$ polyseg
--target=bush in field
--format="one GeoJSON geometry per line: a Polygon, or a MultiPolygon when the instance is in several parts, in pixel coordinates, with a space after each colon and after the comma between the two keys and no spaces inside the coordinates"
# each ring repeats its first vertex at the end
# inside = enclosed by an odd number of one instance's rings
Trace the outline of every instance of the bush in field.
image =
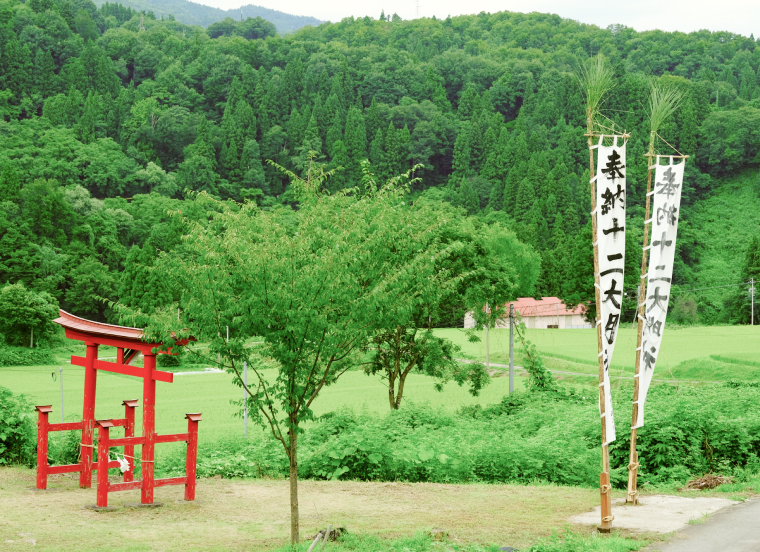
{"type": "MultiPolygon", "coordinates": [[[[662,482],[683,480],[691,474],[702,474],[708,472],[732,473],[750,466],[757,466],[760,455],[760,414],[756,407],[760,398],[760,388],[754,385],[735,382],[729,382],[721,385],[708,387],[675,387],[661,384],[650,389],[646,407],[646,425],[638,431],[637,444],[641,466],[640,481],[662,482]]],[[[612,476],[627,480],[626,468],[630,441],[628,432],[619,432],[615,446],[610,448],[612,464],[620,466],[612,476]]]]}
{"type": "Polygon", "coordinates": [[[46,365],[54,363],[54,358],[52,352],[47,349],[34,349],[18,347],[0,347],[0,366],[6,367],[9,366],[33,366],[46,365]]]}
{"type": "MultiPolygon", "coordinates": [[[[302,437],[303,452],[299,464],[299,476],[314,479],[346,479],[370,481],[529,483],[539,481],[596,488],[601,462],[599,439],[599,417],[595,389],[584,393],[560,387],[547,392],[517,392],[490,406],[462,408],[456,413],[423,405],[408,404],[383,416],[340,410],[321,417],[302,437]]],[[[647,424],[639,430],[640,482],[656,484],[682,482],[691,476],[712,472],[742,476],[760,471],[760,414],[754,406],[760,401],[760,387],[732,382],[719,386],[678,388],[666,385],[652,387],[647,402],[647,424]]],[[[200,447],[198,476],[249,477],[287,477],[287,463],[280,459],[273,441],[266,436],[256,441],[231,440],[200,447]]],[[[629,433],[619,429],[618,438],[610,447],[614,485],[622,489],[627,481],[629,433]]],[[[158,466],[168,475],[182,475],[184,468],[184,450],[158,466]]],[[[623,392],[615,406],[619,424],[630,415],[623,392]]]]}
{"type": "Polygon", "coordinates": [[[181,365],[183,360],[181,354],[161,354],[157,356],[157,365],[163,367],[177,367],[181,365]]]}
{"type": "Polygon", "coordinates": [[[6,388],[0,386],[0,465],[20,464],[33,465],[35,459],[36,437],[34,418],[34,408],[24,395],[15,396],[6,388]]]}

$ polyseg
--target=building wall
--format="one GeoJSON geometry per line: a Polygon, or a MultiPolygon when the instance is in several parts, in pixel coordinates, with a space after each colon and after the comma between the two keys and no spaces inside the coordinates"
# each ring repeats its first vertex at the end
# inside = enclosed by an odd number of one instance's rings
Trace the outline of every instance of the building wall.
{"type": "MultiPolygon", "coordinates": [[[[573,314],[571,315],[562,315],[536,316],[524,317],[523,320],[527,328],[536,329],[545,329],[551,326],[557,326],[561,329],[591,328],[593,326],[586,322],[581,314],[573,314]]],[[[464,329],[474,328],[475,324],[471,311],[465,314],[464,323],[464,329]]],[[[500,318],[495,325],[496,328],[509,328],[509,318],[500,318]]]]}

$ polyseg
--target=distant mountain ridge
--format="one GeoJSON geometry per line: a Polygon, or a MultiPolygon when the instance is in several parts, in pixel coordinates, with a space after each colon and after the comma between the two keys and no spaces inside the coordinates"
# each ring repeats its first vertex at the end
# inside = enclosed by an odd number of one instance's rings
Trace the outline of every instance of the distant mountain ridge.
{"type": "MultiPolygon", "coordinates": [[[[184,0],[115,0],[122,4],[137,10],[153,11],[157,18],[164,16],[173,15],[177,21],[189,25],[200,25],[205,27],[229,17],[238,20],[242,17],[260,17],[274,24],[278,33],[285,34],[293,32],[305,26],[312,25],[316,26],[324,22],[314,17],[293,15],[278,11],[250,4],[235,9],[225,10],[184,0]]],[[[94,0],[95,4],[99,7],[107,0],[94,0]]]]}

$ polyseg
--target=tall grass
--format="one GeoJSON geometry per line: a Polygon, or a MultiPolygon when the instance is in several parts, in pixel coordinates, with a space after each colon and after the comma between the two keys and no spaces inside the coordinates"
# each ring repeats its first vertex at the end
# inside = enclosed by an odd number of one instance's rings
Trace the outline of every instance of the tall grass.
{"type": "Polygon", "coordinates": [[[581,87],[586,99],[586,112],[587,130],[588,134],[592,134],[606,96],[615,85],[614,74],[612,69],[604,56],[600,54],[594,58],[590,58],[581,64],[577,76],[581,87]]]}
{"type": "MultiPolygon", "coordinates": [[[[650,121],[650,141],[648,151],[648,155],[653,156],[658,131],[666,120],[675,113],[684,99],[685,93],[685,89],[677,85],[670,83],[664,83],[658,80],[652,79],[649,84],[650,92],[648,103],[648,109],[650,121]]],[[[652,160],[650,157],[650,166],[652,160]]]]}
{"type": "Polygon", "coordinates": [[[680,106],[685,96],[685,89],[677,85],[664,83],[658,80],[651,80],[648,107],[650,122],[650,130],[653,136],[658,132],[662,125],[680,106]]]}

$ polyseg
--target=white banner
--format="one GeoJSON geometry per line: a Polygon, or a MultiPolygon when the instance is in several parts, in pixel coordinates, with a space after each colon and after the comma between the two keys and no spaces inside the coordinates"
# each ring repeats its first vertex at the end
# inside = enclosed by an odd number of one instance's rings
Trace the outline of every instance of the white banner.
{"type": "Polygon", "coordinates": [[[667,156],[657,156],[654,191],[650,192],[652,196],[651,222],[652,228],[649,250],[648,272],[646,276],[645,315],[641,350],[637,351],[640,356],[639,388],[637,421],[634,427],[638,428],[644,426],[644,405],[653,374],[663,335],[670,294],[682,187],[685,161],[675,164],[671,156],[668,165],[660,166],[660,159],[667,156]]]}
{"type": "Polygon", "coordinates": [[[614,145],[604,146],[602,136],[598,145],[598,162],[596,179],[597,236],[599,261],[600,309],[599,323],[602,327],[603,345],[604,383],[605,414],[606,444],[615,440],[616,436],[612,409],[609,370],[619,327],[624,285],[626,202],[626,146],[623,137],[613,137],[614,145]],[[618,140],[623,141],[622,145],[618,145],[618,140]]]}

